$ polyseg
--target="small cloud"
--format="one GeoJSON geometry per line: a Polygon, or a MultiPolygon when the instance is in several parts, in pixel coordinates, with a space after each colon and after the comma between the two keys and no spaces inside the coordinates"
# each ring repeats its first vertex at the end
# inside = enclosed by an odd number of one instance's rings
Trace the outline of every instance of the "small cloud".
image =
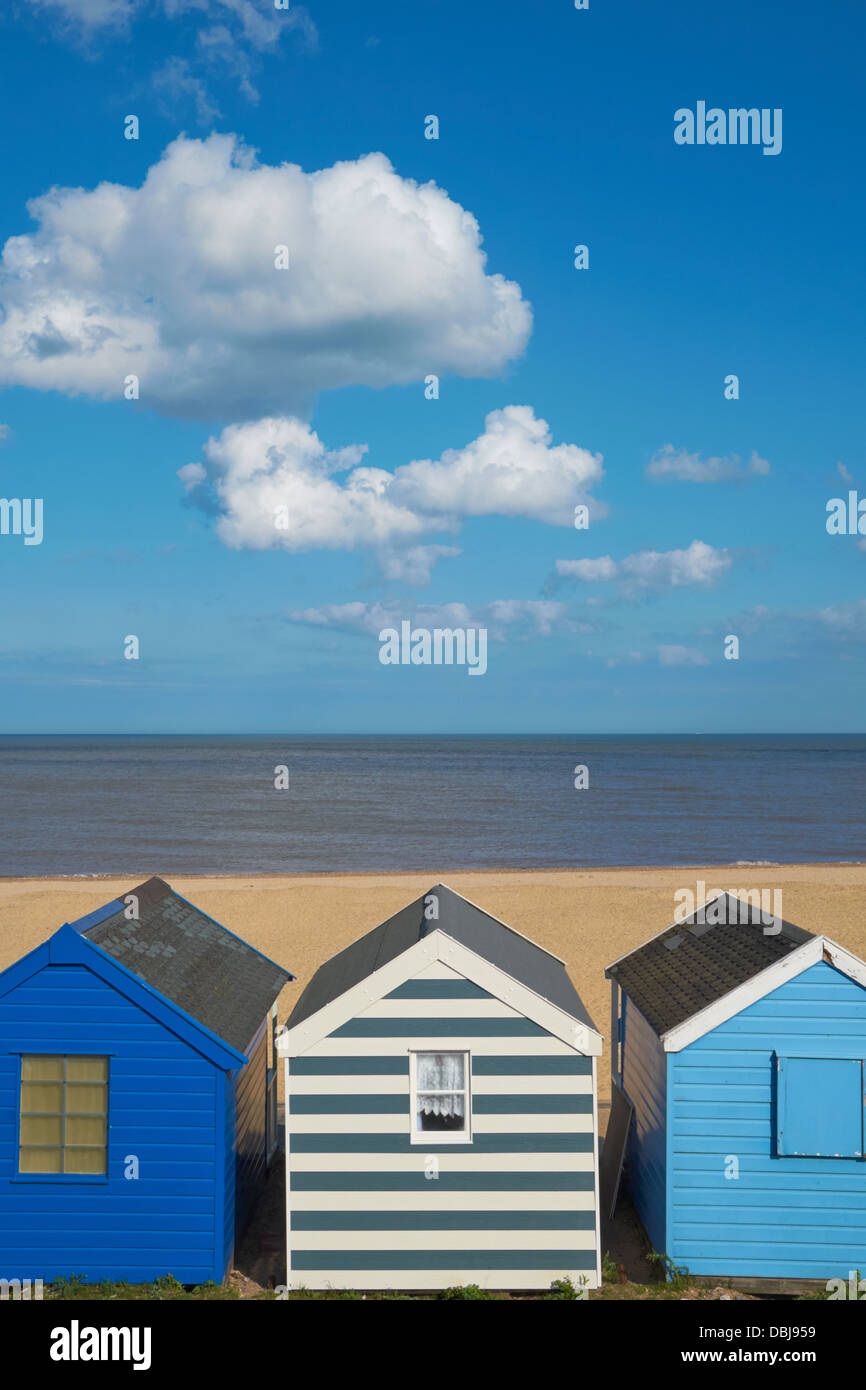
{"type": "Polygon", "coordinates": [[[487,628],[493,640],[504,641],[508,635],[524,638],[535,636],[546,637],[559,630],[586,632],[591,630],[586,624],[573,623],[564,604],[543,600],[503,599],[494,601],[474,610],[461,602],[436,605],[415,604],[396,601],[366,603],[358,601],[292,611],[287,615],[290,622],[322,628],[377,635],[384,627],[400,627],[401,622],[408,621],[418,627],[487,628]]]}
{"type": "Polygon", "coordinates": [[[620,568],[610,555],[596,558],[590,558],[573,561],[556,560],[556,571],[558,575],[578,579],[584,582],[605,582],[615,578],[620,568]]]}
{"type": "Polygon", "coordinates": [[[855,480],[853,476],[847,468],[841,461],[837,465],[837,470],[841,478],[848,484],[853,484],[855,480]]]}
{"type": "Polygon", "coordinates": [[[587,582],[607,582],[616,580],[627,593],[693,586],[709,587],[730,568],[733,559],[727,549],[718,549],[696,539],[688,548],[666,552],[646,551],[637,552],[618,562],[608,555],[594,559],[556,560],[556,577],[587,582]]]}
{"type": "Polygon", "coordinates": [[[631,651],[617,657],[608,658],[604,664],[609,668],[614,668],[622,666],[631,666],[642,663],[645,659],[644,653],[636,651],[631,651]]]}
{"type": "Polygon", "coordinates": [[[11,429],[9,425],[0,423],[0,444],[4,443],[11,436],[11,429]]]}
{"type": "Polygon", "coordinates": [[[672,667],[685,666],[706,666],[710,664],[708,658],[697,649],[679,645],[660,645],[657,650],[659,663],[664,666],[672,667]]]}
{"type": "Polygon", "coordinates": [[[195,106],[197,123],[203,126],[212,124],[221,114],[218,106],[210,97],[204,82],[193,74],[188,61],[177,56],[168,58],[153,74],[153,86],[158,102],[165,113],[170,113],[182,100],[191,100],[195,106]]]}
{"type": "Polygon", "coordinates": [[[753,451],[748,465],[743,465],[738,455],[734,455],[702,459],[698,453],[675,449],[672,444],[667,444],[653,456],[646,470],[646,477],[658,480],[676,480],[700,483],[713,483],[744,480],[753,475],[767,475],[770,471],[770,463],[753,451]]]}
{"type": "Polygon", "coordinates": [[[29,0],[31,9],[53,17],[64,25],[69,34],[88,35],[98,30],[124,29],[134,14],[134,0],[29,0]]]}
{"type": "Polygon", "coordinates": [[[459,556],[462,552],[458,547],[441,545],[423,545],[410,548],[404,551],[379,552],[378,559],[385,578],[418,587],[429,585],[432,568],[438,559],[459,556]]]}
{"type": "Polygon", "coordinates": [[[866,599],[859,599],[850,602],[831,605],[817,612],[817,617],[819,622],[832,632],[847,637],[866,637],[866,599]]]}

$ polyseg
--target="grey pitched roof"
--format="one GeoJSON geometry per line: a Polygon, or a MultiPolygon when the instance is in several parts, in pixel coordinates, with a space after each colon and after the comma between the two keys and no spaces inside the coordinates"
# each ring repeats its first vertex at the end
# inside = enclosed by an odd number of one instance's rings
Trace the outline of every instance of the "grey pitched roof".
{"type": "Polygon", "coordinates": [[[70,925],[229,1045],[244,1052],[286,981],[296,978],[175,893],[165,881],[154,876],[129,892],[138,897],[139,920],[125,920],[124,903],[118,900],[70,925]]]}
{"type": "Polygon", "coordinates": [[[405,951],[437,928],[590,1028],[596,1029],[561,961],[441,883],[327,961],[316,972],[304,990],[288,1020],[287,1028],[294,1027],[405,951]],[[438,920],[426,920],[424,913],[425,900],[432,893],[438,898],[438,920]]]}
{"type": "Polygon", "coordinates": [[[781,919],[771,925],[765,924],[759,909],[726,892],[682,922],[664,931],[611,966],[604,972],[621,986],[660,1037],[813,938],[813,934],[781,919]]]}

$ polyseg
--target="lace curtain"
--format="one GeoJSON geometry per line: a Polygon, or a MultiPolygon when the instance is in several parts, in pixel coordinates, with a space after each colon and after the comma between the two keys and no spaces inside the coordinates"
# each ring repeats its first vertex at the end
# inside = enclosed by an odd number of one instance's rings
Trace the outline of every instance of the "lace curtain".
{"type": "Polygon", "coordinates": [[[465,1112],[463,1089],[465,1084],[464,1075],[464,1059],[462,1054],[432,1054],[419,1054],[416,1065],[416,1085],[419,1111],[423,1114],[451,1117],[463,1117],[465,1112]]]}

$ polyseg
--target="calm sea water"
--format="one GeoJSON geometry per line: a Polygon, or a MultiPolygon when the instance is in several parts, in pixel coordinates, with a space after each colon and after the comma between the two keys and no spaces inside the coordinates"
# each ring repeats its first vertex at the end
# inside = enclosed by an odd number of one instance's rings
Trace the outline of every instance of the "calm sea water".
{"type": "Polygon", "coordinates": [[[9,737],[0,739],[0,875],[227,873],[688,864],[775,861],[858,861],[866,859],[866,736],[576,737],[487,738],[9,737]],[[575,790],[573,770],[579,763],[589,768],[589,789],[575,790]],[[274,790],[274,768],[288,766],[290,789],[274,790]]]}

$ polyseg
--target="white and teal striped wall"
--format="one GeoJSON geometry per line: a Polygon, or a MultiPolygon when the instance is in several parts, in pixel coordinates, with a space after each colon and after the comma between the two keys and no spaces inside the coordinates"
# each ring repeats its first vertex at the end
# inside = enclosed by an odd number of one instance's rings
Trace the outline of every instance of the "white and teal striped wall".
{"type": "Polygon", "coordinates": [[[435,960],[299,1053],[286,1059],[287,1239],[288,1283],[292,1288],[431,1289],[471,1283],[492,1289],[547,1289],[553,1280],[568,1277],[593,1289],[601,1281],[598,1235],[596,1061],[448,965],[435,960]],[[446,1050],[470,1053],[472,1138],[466,1145],[410,1142],[410,1050],[446,1050]],[[427,1177],[430,1156],[437,1159],[438,1177],[427,1177]]]}

